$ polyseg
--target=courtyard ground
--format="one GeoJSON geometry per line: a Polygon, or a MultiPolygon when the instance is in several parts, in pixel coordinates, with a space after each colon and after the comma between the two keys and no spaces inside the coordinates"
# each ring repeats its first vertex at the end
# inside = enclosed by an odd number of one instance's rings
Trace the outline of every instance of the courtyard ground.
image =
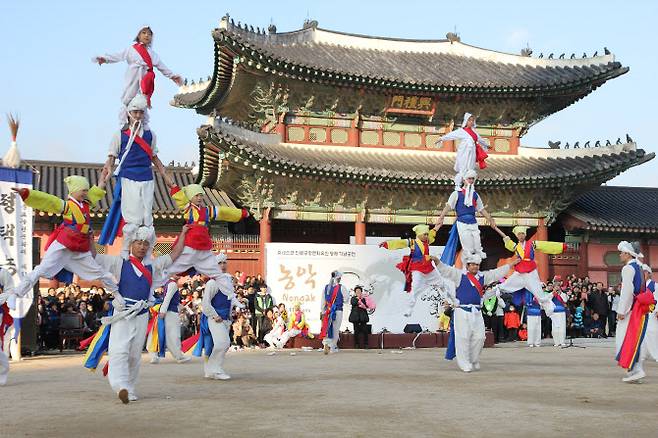
{"type": "Polygon", "coordinates": [[[203,380],[201,358],[179,365],[169,358],[157,365],[151,365],[144,354],[138,393],[141,400],[123,406],[100,373],[82,369],[82,355],[31,358],[12,364],[8,385],[0,388],[0,437],[40,436],[95,437],[243,436],[292,437],[327,436],[332,437],[503,436],[658,437],[658,363],[646,364],[647,376],[642,384],[625,384],[620,381],[623,372],[612,359],[612,341],[600,343],[590,343],[586,349],[524,348],[520,343],[483,350],[481,371],[465,374],[457,370],[456,364],[442,360],[444,349],[343,351],[327,356],[315,351],[281,351],[271,357],[266,350],[229,352],[225,368],[234,378],[228,382],[203,380]]]}

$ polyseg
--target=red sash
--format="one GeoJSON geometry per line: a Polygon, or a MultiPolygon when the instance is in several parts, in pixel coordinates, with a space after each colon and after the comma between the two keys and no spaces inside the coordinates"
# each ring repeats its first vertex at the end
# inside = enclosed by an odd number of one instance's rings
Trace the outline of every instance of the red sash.
{"type": "Polygon", "coordinates": [[[553,295],[565,308],[566,310],[567,306],[567,305],[559,293],[553,293],[553,295]]]}
{"type": "Polygon", "coordinates": [[[153,281],[151,272],[142,264],[142,262],[135,257],[130,255],[129,259],[133,266],[135,266],[144,276],[147,280],[150,286],[152,286],[153,281]]]}
{"type": "MultiPolygon", "coordinates": [[[[153,152],[151,146],[141,137],[137,135],[134,138],[134,142],[138,144],[141,148],[148,156],[152,161],[153,156],[153,152]]],[[[130,129],[128,129],[123,132],[129,137],[130,137],[131,133],[130,129]]]]}
{"type": "Polygon", "coordinates": [[[333,294],[330,301],[325,302],[325,308],[323,313],[322,324],[320,339],[324,339],[327,333],[329,325],[329,318],[331,311],[331,309],[337,297],[337,295],[341,288],[340,283],[334,286],[333,294]]]}
{"type": "Polygon", "coordinates": [[[13,324],[13,318],[10,314],[10,309],[5,302],[0,308],[0,312],[1,316],[0,321],[0,347],[4,349],[4,337],[6,329],[13,324]]]}
{"type": "MultiPolygon", "coordinates": [[[[473,207],[477,209],[477,198],[474,192],[473,201],[473,207]]],[[[464,201],[466,198],[466,189],[464,188],[462,188],[461,191],[464,197],[464,201]]]]}
{"type": "Polygon", "coordinates": [[[639,294],[635,295],[624,339],[616,358],[620,366],[628,370],[632,369],[635,364],[638,360],[641,352],[641,345],[644,339],[647,328],[649,315],[654,309],[656,302],[652,292],[646,289],[646,283],[642,281],[639,294]]]}
{"type": "Polygon", "coordinates": [[[148,68],[146,73],[140,82],[140,86],[142,93],[146,96],[147,102],[149,109],[151,106],[151,97],[154,91],[154,85],[155,75],[153,69],[153,63],[150,55],[146,47],[139,43],[135,43],[133,47],[141,57],[146,64],[148,68]]]}
{"type": "Polygon", "coordinates": [[[474,132],[472,128],[465,127],[464,130],[470,135],[473,140],[475,144],[476,150],[476,160],[478,163],[480,169],[485,169],[487,166],[485,161],[488,156],[487,152],[482,148],[478,141],[478,135],[474,132]]]}
{"type": "Polygon", "coordinates": [[[484,291],[483,287],[475,276],[469,272],[466,272],[466,275],[469,280],[476,289],[482,298],[483,294],[484,296],[484,291]]]}

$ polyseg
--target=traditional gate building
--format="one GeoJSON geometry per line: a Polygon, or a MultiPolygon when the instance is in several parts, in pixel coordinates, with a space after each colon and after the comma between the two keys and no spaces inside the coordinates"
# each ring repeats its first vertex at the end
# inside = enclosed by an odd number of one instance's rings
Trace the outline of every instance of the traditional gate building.
{"type": "MultiPolygon", "coordinates": [[[[521,224],[534,226],[539,240],[551,237],[573,241],[577,250],[551,262],[544,255],[538,259],[541,276],[583,265],[579,243],[583,236],[574,228],[551,227],[550,237],[548,228],[576,198],[632,167],[654,158],[629,139],[569,146],[551,143],[549,148],[521,147],[521,138],[533,124],[587,96],[599,86],[629,71],[608,50],[590,57],[531,57],[529,49],[516,56],[466,45],[455,34],[448,34],[446,40],[408,40],[357,35],[321,29],[316,21],[306,21],[302,29],[280,34],[272,24],[267,31],[236,23],[226,15],[212,34],[214,41],[214,69],[210,78],[185,84],[171,103],[209,117],[198,130],[200,158],[198,183],[219,189],[248,209],[259,223],[260,247],[270,241],[344,243],[365,244],[367,236],[403,236],[413,224],[434,222],[453,188],[455,146],[452,142],[436,143],[440,136],[458,126],[467,111],[477,115],[477,131],[492,144],[487,168],[479,172],[478,190],[501,228],[521,224]]],[[[483,238],[490,266],[507,255],[498,237],[488,228],[483,228],[483,238]]],[[[449,227],[443,228],[438,240],[446,239],[449,227]]]]}

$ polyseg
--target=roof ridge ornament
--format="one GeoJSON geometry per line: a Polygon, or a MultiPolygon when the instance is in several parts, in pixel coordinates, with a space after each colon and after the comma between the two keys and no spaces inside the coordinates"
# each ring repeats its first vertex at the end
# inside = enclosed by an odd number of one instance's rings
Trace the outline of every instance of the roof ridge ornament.
{"type": "Polygon", "coordinates": [[[317,20],[311,20],[308,18],[306,18],[303,24],[303,29],[313,29],[313,30],[317,29],[317,28],[319,24],[317,20]]]}
{"type": "Polygon", "coordinates": [[[446,39],[452,44],[455,42],[461,42],[461,39],[458,33],[454,32],[448,32],[446,35],[446,39]]]}
{"type": "Polygon", "coordinates": [[[529,57],[532,55],[533,51],[530,47],[528,43],[527,43],[525,48],[522,49],[520,53],[522,57],[523,56],[525,57],[529,57]]]}

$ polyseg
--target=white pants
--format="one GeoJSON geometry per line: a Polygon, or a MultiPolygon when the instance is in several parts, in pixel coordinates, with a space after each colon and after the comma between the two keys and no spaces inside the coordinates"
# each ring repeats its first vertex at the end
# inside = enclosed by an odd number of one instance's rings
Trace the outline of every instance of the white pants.
{"type": "Polygon", "coordinates": [[[209,250],[196,250],[186,246],[181,254],[176,260],[167,270],[167,277],[179,273],[184,272],[193,267],[200,273],[212,278],[216,277],[222,274],[219,268],[215,255],[209,250]]]}
{"type": "MultiPolygon", "coordinates": [[[[180,319],[177,312],[167,311],[164,318],[165,328],[166,348],[170,353],[174,359],[178,360],[182,358],[183,354],[181,350],[180,325],[180,319]]],[[[150,345],[152,340],[152,332],[149,332],[147,340],[147,345],[150,345]]],[[[158,352],[153,352],[152,356],[158,356],[158,352]]]]}
{"type": "Polygon", "coordinates": [[[649,319],[647,329],[643,343],[646,344],[647,356],[654,360],[658,361],[658,318],[656,313],[651,313],[648,315],[649,319]]]}
{"type": "Polygon", "coordinates": [[[565,312],[556,312],[551,315],[552,333],[553,340],[555,346],[564,344],[566,337],[566,316],[565,312]]]}
{"type": "MultiPolygon", "coordinates": [[[[153,218],[152,214],[154,194],[154,181],[135,181],[125,178],[121,178],[121,213],[125,222],[131,224],[149,226],[153,226],[153,218]]],[[[136,143],[133,147],[139,147],[136,143]]]]}
{"type": "Polygon", "coordinates": [[[407,311],[405,312],[406,316],[411,314],[418,298],[434,285],[441,285],[444,281],[436,269],[426,274],[419,271],[412,271],[411,292],[407,294],[407,311]]]}
{"type": "Polygon", "coordinates": [[[18,345],[16,339],[14,339],[15,335],[15,325],[12,324],[11,326],[7,327],[4,336],[3,350],[7,357],[11,357],[14,361],[20,356],[18,350],[18,345]]]}
{"type": "Polygon", "coordinates": [[[291,331],[287,331],[283,332],[280,336],[277,336],[271,331],[264,336],[264,340],[271,346],[277,348],[282,349],[291,337],[291,331]]]}
{"type": "Polygon", "coordinates": [[[2,386],[6,384],[9,371],[9,361],[8,356],[4,353],[5,352],[0,350],[0,386],[2,386]]]}
{"type": "Polygon", "coordinates": [[[479,227],[477,223],[473,224],[468,224],[457,221],[456,223],[460,241],[464,255],[469,254],[477,254],[484,259],[487,255],[483,251],[481,243],[481,237],[479,227]]]}
{"type": "Polygon", "coordinates": [[[139,372],[141,361],[141,356],[145,343],[149,314],[148,312],[130,319],[123,319],[112,323],[111,328],[108,351],[109,361],[108,380],[113,390],[118,393],[121,389],[127,389],[130,394],[134,394],[139,372]]]}
{"type": "Polygon", "coordinates": [[[477,309],[471,309],[471,312],[458,307],[454,310],[455,350],[458,367],[464,371],[473,371],[473,365],[479,363],[479,359],[485,340],[485,326],[481,311],[477,309]]]}
{"type": "Polygon", "coordinates": [[[214,374],[224,373],[223,366],[226,353],[230,345],[230,339],[229,335],[230,327],[230,322],[224,320],[218,323],[209,317],[208,322],[209,329],[211,333],[213,341],[213,348],[212,352],[205,362],[204,367],[205,376],[211,376],[214,374]]]}
{"type": "Polygon", "coordinates": [[[530,346],[534,345],[539,346],[541,345],[541,316],[535,316],[527,315],[527,329],[528,335],[527,344],[530,346]]]}
{"type": "Polygon", "coordinates": [[[540,279],[536,269],[528,273],[520,273],[516,271],[499,286],[502,292],[508,292],[512,293],[524,288],[531,292],[541,305],[547,316],[551,316],[554,310],[555,306],[550,295],[543,292],[540,279]]]}
{"type": "Polygon", "coordinates": [[[333,336],[332,338],[326,337],[322,340],[323,345],[328,345],[332,350],[336,350],[339,339],[339,332],[342,321],[343,314],[342,310],[338,310],[335,314],[336,318],[332,323],[333,336]]]}
{"type": "Polygon", "coordinates": [[[115,292],[117,289],[117,285],[112,275],[101,267],[94,259],[90,251],[82,253],[69,250],[59,242],[55,241],[51,245],[46,252],[40,264],[24,277],[16,289],[16,294],[20,297],[25,296],[34,286],[38,282],[40,277],[53,278],[57,273],[63,269],[67,269],[85,280],[91,280],[100,279],[105,289],[109,292],[115,292]]]}

